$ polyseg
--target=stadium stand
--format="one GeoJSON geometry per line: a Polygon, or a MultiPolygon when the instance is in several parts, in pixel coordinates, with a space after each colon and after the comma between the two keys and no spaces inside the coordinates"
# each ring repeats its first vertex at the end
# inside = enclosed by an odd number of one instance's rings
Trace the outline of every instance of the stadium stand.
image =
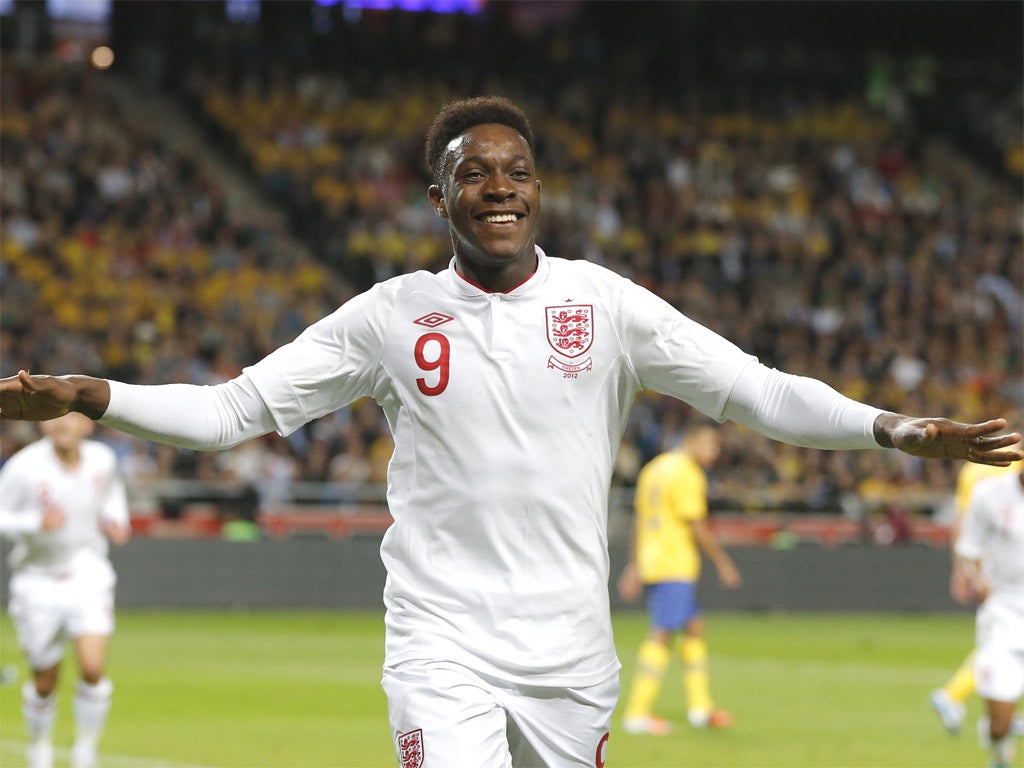
{"type": "MultiPolygon", "coordinates": [[[[279,15],[258,25],[229,22],[198,8],[145,21],[189,37],[190,60],[175,70],[175,53],[143,35],[127,59],[137,63],[145,45],[148,67],[102,73],[39,52],[32,61],[5,59],[0,122],[3,222],[3,369],[79,370],[134,381],[221,382],[376,280],[412,269],[439,269],[450,258],[447,231],[426,206],[421,134],[438,105],[454,95],[499,90],[525,103],[534,118],[546,198],[541,242],[550,254],[595,260],[635,279],[775,367],[824,379],[853,397],[895,410],[940,412],[963,421],[1005,411],[1022,397],[1021,70],[913,51],[852,57],[808,42],[720,39],[668,63],[656,47],[612,46],[600,33],[600,9],[568,26],[536,28],[506,8],[500,24],[462,16],[368,12],[356,24],[331,16],[331,32],[318,35],[279,15]],[[174,143],[161,124],[129,117],[123,98],[155,98],[192,121],[212,152],[280,215],[232,204],[222,178],[174,143]],[[479,58],[509,45],[544,78],[498,75],[479,58]]],[[[712,508],[725,512],[845,513],[855,526],[821,536],[855,536],[858,520],[898,508],[939,517],[952,488],[955,467],[884,452],[829,453],[785,447],[727,424],[723,458],[712,474],[712,508]]],[[[226,481],[257,492],[262,514],[296,505],[289,490],[296,482],[382,482],[391,446],[386,424],[374,404],[361,401],[285,439],[271,437],[217,456],[140,445],[112,432],[103,433],[136,468],[138,488],[153,480],[226,481]]],[[[678,402],[652,395],[639,399],[623,442],[615,484],[629,488],[640,465],[677,436],[690,415],[678,402]]],[[[2,435],[3,456],[29,436],[13,428],[2,435]]]]}

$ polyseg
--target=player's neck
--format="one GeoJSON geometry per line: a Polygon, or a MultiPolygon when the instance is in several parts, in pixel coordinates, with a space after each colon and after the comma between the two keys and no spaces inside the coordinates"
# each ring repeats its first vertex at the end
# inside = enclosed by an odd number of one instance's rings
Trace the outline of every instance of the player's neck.
{"type": "Polygon", "coordinates": [[[539,259],[534,253],[532,262],[526,262],[489,269],[480,265],[475,265],[456,254],[456,272],[464,280],[474,286],[488,293],[509,293],[527,282],[536,272],[539,266],[539,259]]]}
{"type": "Polygon", "coordinates": [[[63,448],[55,446],[54,451],[60,463],[69,469],[75,469],[79,464],[81,456],[80,451],[78,447],[68,448],[63,448]]]}

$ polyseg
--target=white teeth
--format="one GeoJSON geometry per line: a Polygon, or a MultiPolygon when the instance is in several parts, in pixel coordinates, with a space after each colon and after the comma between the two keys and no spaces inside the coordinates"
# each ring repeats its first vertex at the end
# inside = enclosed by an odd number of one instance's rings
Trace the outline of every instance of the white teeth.
{"type": "Polygon", "coordinates": [[[503,223],[512,222],[517,219],[516,214],[507,214],[489,215],[484,217],[484,221],[488,223],[503,223]]]}

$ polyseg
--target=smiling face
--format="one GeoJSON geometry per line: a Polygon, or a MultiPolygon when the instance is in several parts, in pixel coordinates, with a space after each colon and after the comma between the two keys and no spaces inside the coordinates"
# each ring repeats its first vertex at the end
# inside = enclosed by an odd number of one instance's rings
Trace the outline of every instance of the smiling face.
{"type": "Polygon", "coordinates": [[[458,270],[466,278],[489,291],[507,291],[525,281],[536,268],[535,233],[540,220],[540,181],[536,178],[533,155],[525,139],[513,128],[498,124],[486,124],[473,127],[451,141],[445,150],[442,186],[434,185],[427,190],[431,205],[449,222],[458,270]]]}

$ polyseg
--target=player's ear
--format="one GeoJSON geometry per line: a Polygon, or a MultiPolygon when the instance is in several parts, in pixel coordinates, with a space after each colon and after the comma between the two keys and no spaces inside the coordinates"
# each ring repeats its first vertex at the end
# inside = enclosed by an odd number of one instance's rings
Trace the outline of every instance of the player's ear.
{"type": "Polygon", "coordinates": [[[428,199],[431,205],[435,210],[437,214],[443,218],[447,218],[448,216],[445,206],[443,192],[438,185],[431,185],[428,189],[428,199]]]}

